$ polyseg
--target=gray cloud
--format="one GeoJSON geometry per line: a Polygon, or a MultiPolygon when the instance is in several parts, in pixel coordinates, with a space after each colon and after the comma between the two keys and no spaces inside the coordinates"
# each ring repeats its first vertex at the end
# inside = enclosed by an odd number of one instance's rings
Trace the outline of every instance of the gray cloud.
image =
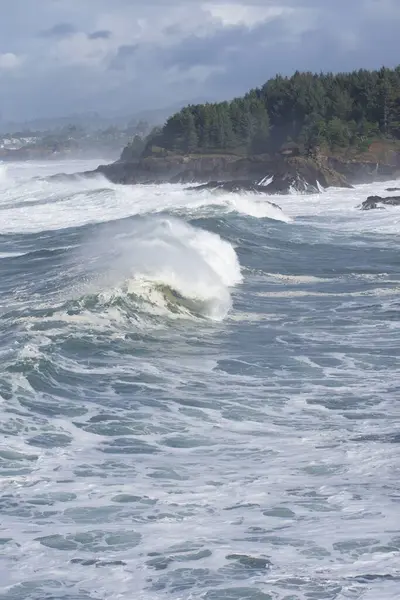
{"type": "Polygon", "coordinates": [[[95,31],[89,34],[88,33],[88,38],[93,40],[100,39],[107,39],[111,37],[112,33],[111,31],[107,30],[98,30],[100,31],[95,31]]]}
{"type": "Polygon", "coordinates": [[[131,45],[123,45],[118,48],[115,57],[111,61],[108,68],[115,69],[122,69],[126,68],[129,64],[131,60],[137,53],[139,49],[139,45],[137,44],[131,45]]]}
{"type": "Polygon", "coordinates": [[[269,33],[269,29],[273,30],[275,40],[282,32],[282,22],[278,19],[274,19],[272,27],[264,25],[250,28],[240,25],[219,28],[210,35],[206,36],[192,35],[181,40],[179,44],[174,46],[164,53],[162,57],[164,65],[168,67],[175,66],[182,70],[201,65],[219,65],[227,67],[232,61],[232,57],[237,58],[237,54],[243,53],[254,62],[258,60],[256,56],[248,57],[247,47],[251,49],[251,55],[255,52],[260,44],[269,33]]]}
{"type": "Polygon", "coordinates": [[[108,112],[129,112],[187,101],[200,96],[212,100],[232,97],[263,83],[277,72],[289,74],[295,70],[345,70],[362,67],[395,66],[400,57],[400,0],[217,0],[113,0],[44,0],[34,3],[29,0],[6,0],[8,4],[0,22],[0,55],[4,68],[0,70],[0,106],[4,118],[28,118],[92,110],[108,112]]]}
{"type": "Polygon", "coordinates": [[[70,23],[59,23],[46,30],[42,31],[40,35],[43,37],[56,38],[60,38],[68,36],[72,34],[76,31],[75,27],[70,23]]]}

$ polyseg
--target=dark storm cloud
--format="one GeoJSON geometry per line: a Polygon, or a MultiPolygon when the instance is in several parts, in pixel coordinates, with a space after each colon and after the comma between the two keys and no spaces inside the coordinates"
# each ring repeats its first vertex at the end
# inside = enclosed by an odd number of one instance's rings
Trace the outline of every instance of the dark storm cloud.
{"type": "Polygon", "coordinates": [[[371,68],[396,65],[400,60],[400,0],[242,0],[112,0],[39,0],[3,0],[4,7],[0,24],[0,108],[4,116],[12,118],[90,110],[138,110],[152,106],[168,105],[200,96],[215,99],[232,97],[263,83],[277,72],[289,74],[295,70],[346,70],[360,67],[371,68]]]}
{"type": "MultiPolygon", "coordinates": [[[[193,35],[185,38],[163,55],[163,64],[184,70],[197,65],[220,65],[224,70],[209,75],[208,86],[217,97],[231,96],[245,91],[250,87],[261,85],[270,77],[277,73],[290,74],[296,70],[327,71],[343,71],[361,68],[379,68],[383,65],[393,67],[400,63],[400,39],[398,33],[400,22],[400,10],[396,13],[378,12],[383,6],[373,2],[367,3],[378,10],[369,17],[360,11],[360,1],[352,4],[342,1],[329,9],[326,2],[326,10],[317,16],[305,31],[292,34],[288,25],[291,21],[284,16],[274,18],[267,22],[248,27],[244,25],[220,28],[205,37],[193,35]],[[336,12],[341,7],[342,13],[336,12]]],[[[302,2],[288,1],[286,5],[316,6],[316,1],[306,0],[302,2]]]]}

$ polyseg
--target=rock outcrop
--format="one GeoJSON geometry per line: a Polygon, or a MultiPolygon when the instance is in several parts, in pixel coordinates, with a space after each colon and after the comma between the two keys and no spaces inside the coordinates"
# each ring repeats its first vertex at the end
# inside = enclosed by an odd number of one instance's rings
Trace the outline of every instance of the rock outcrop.
{"type": "Polygon", "coordinates": [[[308,184],[305,180],[299,177],[287,176],[283,175],[279,175],[272,178],[267,179],[265,183],[261,182],[256,183],[252,180],[211,181],[206,183],[185,188],[189,190],[202,190],[207,189],[213,191],[221,191],[237,193],[240,192],[249,192],[268,195],[281,194],[288,194],[292,192],[313,193],[317,193],[319,190],[317,186],[308,184]]]}
{"type": "Polygon", "coordinates": [[[385,197],[375,196],[370,196],[361,204],[361,210],[384,209],[384,205],[393,206],[400,206],[400,196],[385,197]]]}
{"type": "Polygon", "coordinates": [[[388,163],[380,162],[364,161],[342,158],[332,157],[327,158],[328,165],[336,172],[339,173],[346,178],[346,181],[353,185],[357,184],[370,183],[378,181],[387,181],[395,179],[400,175],[400,168],[398,162],[388,163]]]}
{"type": "Polygon", "coordinates": [[[93,172],[85,173],[85,175],[94,175],[100,173],[114,183],[125,184],[180,183],[196,183],[246,181],[256,185],[270,177],[274,177],[268,188],[268,194],[285,194],[292,190],[309,193],[318,192],[321,187],[351,187],[344,176],[336,171],[326,164],[313,158],[297,156],[285,157],[278,155],[272,157],[268,155],[259,155],[247,157],[240,157],[232,155],[198,155],[182,156],[171,155],[162,157],[149,157],[133,162],[120,161],[107,165],[102,165],[93,172]]]}
{"type": "Polygon", "coordinates": [[[212,190],[213,191],[240,192],[244,191],[262,194],[266,194],[267,186],[257,184],[250,180],[233,180],[231,181],[213,181],[188,187],[186,189],[190,191],[212,190]]]}
{"type": "MultiPolygon", "coordinates": [[[[251,181],[239,181],[235,180],[227,182],[211,181],[207,183],[193,186],[186,188],[189,191],[196,191],[209,190],[215,192],[221,191],[234,193],[247,192],[259,194],[270,195],[271,193],[268,189],[269,185],[262,185],[256,184],[251,181]]],[[[282,209],[278,205],[271,202],[268,203],[275,208],[282,209]]]]}

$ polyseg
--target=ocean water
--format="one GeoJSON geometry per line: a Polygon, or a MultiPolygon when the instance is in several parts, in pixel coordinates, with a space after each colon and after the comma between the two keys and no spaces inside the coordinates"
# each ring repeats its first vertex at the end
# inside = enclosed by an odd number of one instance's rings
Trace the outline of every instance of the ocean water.
{"type": "Polygon", "coordinates": [[[400,208],[362,212],[357,207],[370,193],[381,193],[391,182],[347,190],[332,189],[315,196],[290,195],[271,199],[282,207],[282,212],[258,196],[188,192],[180,185],[121,187],[103,180],[51,178],[50,174],[79,172],[96,165],[77,163],[0,165],[0,600],[196,600],[397,600],[400,587],[400,242],[400,208]]]}

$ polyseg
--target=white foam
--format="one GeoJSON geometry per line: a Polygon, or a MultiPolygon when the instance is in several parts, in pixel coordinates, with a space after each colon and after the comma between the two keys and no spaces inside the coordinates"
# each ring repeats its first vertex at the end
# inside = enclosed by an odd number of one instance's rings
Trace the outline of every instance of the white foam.
{"type": "Polygon", "coordinates": [[[264,274],[272,279],[280,281],[286,282],[290,284],[303,284],[314,283],[331,282],[335,280],[332,278],[325,278],[307,275],[291,275],[276,273],[266,273],[264,274]]]}
{"type": "Polygon", "coordinates": [[[400,289],[400,285],[392,288],[378,288],[354,292],[323,292],[312,290],[288,290],[261,292],[256,292],[256,295],[262,297],[305,297],[309,296],[330,297],[358,297],[369,296],[373,297],[392,296],[398,296],[400,289]]]}
{"type": "MultiPolygon", "coordinates": [[[[100,175],[95,178],[80,178],[72,180],[45,180],[31,177],[37,176],[36,165],[24,169],[7,169],[7,186],[0,186],[0,233],[36,232],[110,221],[136,215],[166,211],[198,210],[213,206],[228,211],[234,211],[259,218],[269,218],[288,222],[292,219],[266,201],[254,196],[237,194],[187,191],[183,185],[153,185],[125,186],[112,184],[100,175]]],[[[54,171],[69,173],[93,168],[93,164],[79,163],[75,162],[72,167],[71,163],[52,165],[54,171]]],[[[41,175],[52,174],[48,165],[45,171],[43,166],[41,175]]]]}
{"type": "Polygon", "coordinates": [[[0,189],[7,183],[8,175],[7,165],[3,163],[0,162],[0,189]]]}
{"type": "Polygon", "coordinates": [[[15,252],[0,252],[0,259],[5,258],[12,258],[22,256],[24,256],[25,253],[15,252]]]}
{"type": "Polygon", "coordinates": [[[289,223],[293,221],[293,218],[283,212],[278,205],[274,206],[277,202],[271,198],[260,197],[249,194],[227,194],[222,197],[220,201],[224,203],[226,207],[246,215],[258,218],[268,218],[289,223]],[[273,200],[273,203],[269,202],[273,200]]]}
{"type": "MultiPolygon", "coordinates": [[[[288,222],[300,217],[315,221],[318,226],[327,229],[334,227],[339,231],[377,232],[397,234],[400,227],[400,210],[396,207],[388,207],[384,210],[361,211],[359,206],[370,195],[390,195],[385,188],[395,186],[396,182],[384,182],[358,186],[353,189],[331,188],[314,195],[292,194],[267,197],[243,193],[239,194],[187,191],[183,185],[157,185],[125,186],[112,184],[100,175],[90,179],[84,178],[73,180],[55,180],[31,179],[40,175],[49,175],[56,172],[74,173],[94,168],[96,163],[72,161],[63,163],[31,163],[19,165],[0,165],[0,210],[2,204],[7,206],[0,212],[0,233],[35,232],[109,221],[136,215],[166,211],[197,211],[210,208],[236,212],[257,218],[267,218],[288,222]],[[268,200],[278,204],[282,209],[273,206],[268,200]],[[327,217],[322,224],[321,217],[327,217]]],[[[272,178],[266,178],[264,184],[272,178]]]]}
{"type": "Polygon", "coordinates": [[[371,195],[388,196],[392,195],[385,188],[399,186],[399,181],[389,181],[355,186],[353,189],[329,188],[321,193],[311,195],[293,194],[279,196],[278,203],[286,214],[294,219],[307,218],[307,223],[314,222],[317,227],[327,230],[336,230],[340,232],[370,233],[377,232],[383,234],[398,234],[400,230],[400,211],[398,207],[387,206],[384,210],[374,210],[364,211],[360,210],[360,205],[371,195]]]}
{"type": "MultiPolygon", "coordinates": [[[[214,193],[207,191],[198,192],[188,191],[181,185],[124,186],[112,184],[100,175],[95,179],[61,180],[46,181],[32,178],[42,177],[56,173],[75,173],[96,168],[98,161],[62,161],[49,163],[32,162],[13,164],[0,164],[0,209],[2,204],[11,205],[14,200],[24,204],[0,212],[0,233],[34,232],[108,221],[139,214],[169,210],[197,210],[208,207],[218,207],[258,218],[268,218],[289,222],[298,217],[318,218],[328,217],[322,225],[319,220],[317,225],[328,229],[333,225],[342,231],[379,231],[383,233],[398,233],[400,224],[400,210],[396,207],[388,207],[384,210],[361,211],[358,206],[370,195],[391,195],[385,189],[399,184],[395,181],[383,182],[358,186],[353,189],[331,188],[314,195],[294,194],[274,196],[268,199],[282,207],[283,211],[272,206],[266,198],[248,194],[214,193]]],[[[267,176],[261,183],[266,185],[272,178],[267,176]]]]}

